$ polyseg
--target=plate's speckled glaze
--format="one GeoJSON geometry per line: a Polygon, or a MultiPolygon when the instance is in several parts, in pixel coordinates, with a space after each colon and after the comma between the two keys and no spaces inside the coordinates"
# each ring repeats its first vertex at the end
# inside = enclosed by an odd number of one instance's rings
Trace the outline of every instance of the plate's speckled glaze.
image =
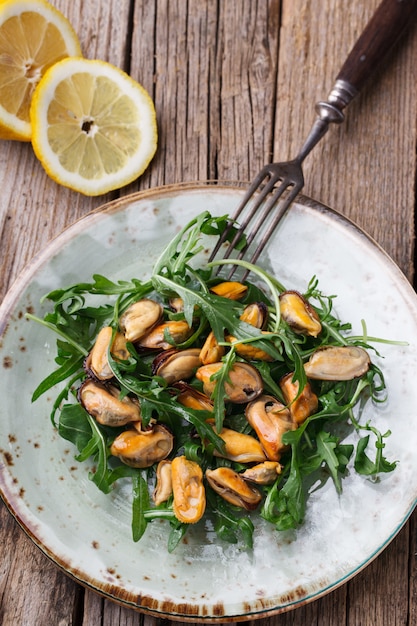
{"type": "Polygon", "coordinates": [[[375,483],[352,473],[344,482],[344,494],[339,498],[330,484],[312,494],[305,524],[299,531],[279,534],[262,522],[258,525],[253,553],[240,552],[236,547],[221,543],[208,531],[194,528],[185,544],[168,556],[164,522],[152,524],[139,544],[131,543],[128,489],[122,486],[106,497],[88,480],[88,468],[73,461],[74,449],[56,435],[49,421],[51,395],[31,405],[31,392],[43,377],[53,369],[55,338],[44,328],[25,319],[26,310],[42,317],[46,310],[39,300],[48,290],[89,279],[96,272],[116,279],[145,276],[163,245],[193,215],[207,209],[216,214],[232,213],[242,192],[234,188],[200,185],[186,185],[156,189],[117,201],[79,221],[50,244],[24,272],[4,300],[0,313],[2,375],[0,379],[0,490],[9,509],[38,546],[61,567],[80,582],[130,607],[184,621],[228,621],[253,619],[284,611],[319,597],[352,577],[384,548],[403,525],[417,503],[417,427],[417,386],[410,382],[410,375],[417,370],[417,301],[415,293],[394,263],[361,231],[338,214],[309,200],[301,199],[286,216],[260,262],[289,288],[304,289],[312,276],[318,275],[323,293],[338,294],[334,307],[343,319],[351,321],[356,332],[361,333],[361,320],[365,318],[369,334],[394,340],[409,340],[409,346],[379,345],[383,358],[377,360],[385,371],[390,400],[382,406],[368,406],[367,411],[381,431],[393,430],[386,447],[390,460],[399,460],[398,470],[375,483]]]}

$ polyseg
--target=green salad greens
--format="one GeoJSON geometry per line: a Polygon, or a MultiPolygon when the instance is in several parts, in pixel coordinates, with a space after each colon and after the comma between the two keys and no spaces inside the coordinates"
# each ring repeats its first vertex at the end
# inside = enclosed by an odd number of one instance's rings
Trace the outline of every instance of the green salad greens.
{"type": "Polygon", "coordinates": [[[166,519],[168,551],[173,551],[193,523],[210,524],[220,539],[251,549],[254,539],[254,519],[259,515],[280,531],[298,528],[304,521],[311,484],[331,480],[341,494],[343,478],[351,471],[376,479],[380,473],[393,471],[396,464],[385,457],[385,441],[390,432],[381,433],[372,423],[360,421],[365,403],[381,403],[387,398],[383,373],[369,355],[379,355],[371,344],[384,340],[368,337],[364,323],[362,336],[352,336],[350,323],[340,321],[332,309],[335,297],[322,294],[316,276],[309,281],[303,294],[283,285],[259,266],[236,260],[252,278],[243,282],[222,280],[216,269],[232,261],[215,261],[200,268],[196,259],[204,247],[201,235],[219,236],[226,227],[228,217],[214,217],[205,211],[187,224],[161,253],[148,280],[130,279],[115,282],[96,274],[92,281],[52,291],[45,296],[54,308],[41,319],[28,315],[57,334],[56,369],[34,390],[33,401],[58,384],[50,419],[62,437],[76,446],[78,462],[93,461],[90,478],[102,492],[109,493],[122,478],[132,485],[132,537],[137,542],[153,519],[166,519]]]}

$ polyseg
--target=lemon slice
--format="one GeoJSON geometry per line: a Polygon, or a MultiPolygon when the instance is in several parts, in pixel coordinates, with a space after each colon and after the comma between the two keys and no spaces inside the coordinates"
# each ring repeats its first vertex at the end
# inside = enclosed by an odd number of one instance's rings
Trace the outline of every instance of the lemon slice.
{"type": "Polygon", "coordinates": [[[0,139],[12,139],[30,142],[31,128],[29,117],[29,109],[33,91],[46,69],[56,62],[68,56],[81,56],[81,48],[76,34],[67,19],[56,9],[44,0],[3,0],[0,4],[0,139]]]}
{"type": "Polygon", "coordinates": [[[35,153],[51,178],[63,185],[87,195],[98,195],[121,187],[135,180],[146,168],[154,155],[157,145],[157,131],[155,109],[152,101],[146,90],[123,71],[104,61],[79,58],[67,58],[50,67],[39,83],[34,93],[30,113],[33,131],[32,142],[35,153]]]}

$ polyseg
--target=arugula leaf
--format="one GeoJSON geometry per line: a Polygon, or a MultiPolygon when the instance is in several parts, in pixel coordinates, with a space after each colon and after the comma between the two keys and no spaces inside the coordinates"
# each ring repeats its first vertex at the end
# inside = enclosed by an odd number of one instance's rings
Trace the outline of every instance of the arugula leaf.
{"type": "Polygon", "coordinates": [[[63,363],[61,367],[56,370],[49,375],[37,386],[32,395],[32,402],[36,401],[43,394],[54,386],[62,382],[81,370],[84,359],[84,357],[80,357],[78,354],[74,354],[66,359],[63,363]]]}
{"type": "Polygon", "coordinates": [[[229,380],[229,373],[236,361],[236,354],[232,348],[223,359],[223,367],[218,372],[213,375],[213,379],[217,381],[212,395],[212,399],[214,404],[214,411],[216,428],[217,432],[220,432],[222,428],[226,410],[225,405],[226,396],[225,385],[229,380]]]}
{"type": "Polygon", "coordinates": [[[305,487],[303,481],[303,477],[299,467],[298,455],[299,451],[297,447],[292,447],[291,464],[289,476],[285,484],[278,493],[277,503],[283,517],[278,519],[276,526],[277,529],[282,529],[289,528],[288,524],[292,519],[292,524],[290,527],[296,527],[302,523],[305,515],[306,501],[306,496],[305,487]]]}
{"type": "Polygon", "coordinates": [[[214,528],[216,533],[219,538],[230,543],[236,544],[241,540],[245,549],[253,549],[253,538],[254,528],[253,523],[249,517],[244,515],[237,507],[229,504],[219,496],[209,487],[207,491],[207,496],[214,519],[214,528]]]}
{"type": "Polygon", "coordinates": [[[58,432],[60,436],[74,444],[80,453],[85,449],[92,437],[92,430],[87,417],[87,413],[80,404],[66,404],[62,407],[58,427],[58,432]]]}
{"type": "Polygon", "coordinates": [[[144,513],[149,507],[150,503],[150,500],[147,480],[143,477],[142,472],[136,472],[132,479],[132,491],[133,495],[132,508],[132,537],[134,542],[139,541],[143,535],[147,527],[147,520],[144,513]]]}
{"type": "Polygon", "coordinates": [[[74,312],[84,306],[85,300],[85,295],[111,295],[130,294],[135,293],[139,297],[143,297],[151,288],[151,282],[144,283],[139,280],[134,278],[130,281],[119,281],[116,283],[99,274],[94,274],[93,277],[94,282],[90,283],[78,283],[63,289],[58,289],[50,292],[43,297],[42,301],[49,300],[53,302],[57,305],[67,302],[71,302],[71,311],[74,312]],[[75,309],[75,303],[79,303],[79,307],[75,309]]]}
{"type": "Polygon", "coordinates": [[[271,487],[266,488],[267,494],[261,509],[261,516],[268,521],[274,524],[277,530],[287,530],[297,528],[303,521],[305,513],[307,494],[306,488],[304,482],[304,477],[300,468],[299,459],[299,449],[296,443],[292,443],[291,458],[288,466],[286,466],[282,474],[271,487]]]}
{"type": "Polygon", "coordinates": [[[68,399],[69,394],[73,391],[73,386],[76,382],[85,377],[84,371],[77,371],[76,375],[67,381],[67,383],[60,393],[56,397],[53,403],[52,408],[50,415],[50,420],[54,427],[57,428],[58,424],[56,420],[56,414],[60,411],[62,406],[68,399]]]}
{"type": "Polygon", "coordinates": [[[184,537],[189,527],[189,525],[181,522],[175,519],[170,521],[171,528],[168,539],[168,543],[167,548],[169,553],[172,553],[184,537]]]}
{"type": "Polygon", "coordinates": [[[105,436],[99,427],[98,423],[87,413],[86,414],[92,430],[92,441],[81,452],[77,459],[81,460],[85,460],[93,455],[96,465],[95,469],[90,474],[90,479],[96,484],[99,489],[105,493],[109,493],[110,489],[110,481],[111,471],[108,467],[107,460],[109,456],[109,453],[105,436]],[[93,453],[88,454],[91,449],[95,449],[93,453]]]}
{"type": "Polygon", "coordinates": [[[190,259],[201,251],[202,247],[200,243],[202,229],[205,223],[212,220],[210,213],[205,211],[187,223],[171,241],[162,252],[153,267],[153,276],[163,274],[172,277],[179,275],[184,275],[185,269],[190,259]]]}
{"type": "Polygon", "coordinates": [[[79,452],[75,459],[81,462],[93,457],[96,463],[95,469],[90,474],[90,479],[96,484],[99,489],[105,493],[110,492],[111,476],[111,471],[108,467],[107,460],[109,455],[106,437],[95,420],[89,415],[81,405],[77,404],[73,405],[65,405],[62,409],[58,427],[59,435],[72,442],[77,448],[79,452]]]}
{"type": "Polygon", "coordinates": [[[48,321],[48,318],[52,320],[52,316],[45,316],[45,319],[41,319],[31,314],[26,314],[26,318],[30,320],[35,321],[41,324],[66,339],[68,343],[72,345],[81,355],[87,356],[88,352],[86,348],[71,337],[71,333],[69,333],[65,327],[65,324],[57,321],[48,321]]]}
{"type": "Polygon", "coordinates": [[[339,438],[321,429],[317,436],[317,448],[322,460],[324,461],[329,471],[335,485],[337,493],[342,493],[341,476],[346,468],[347,462],[353,451],[353,446],[346,446],[342,449],[339,448],[339,438]]]}
{"type": "Polygon", "coordinates": [[[375,459],[373,462],[366,453],[370,439],[370,435],[366,435],[360,439],[357,445],[356,454],[354,463],[355,471],[359,474],[370,476],[375,476],[381,473],[388,473],[393,471],[397,467],[397,462],[388,462],[383,453],[385,446],[384,439],[389,436],[390,431],[382,435],[376,428],[366,425],[364,428],[373,432],[376,437],[375,447],[376,451],[375,459]]]}

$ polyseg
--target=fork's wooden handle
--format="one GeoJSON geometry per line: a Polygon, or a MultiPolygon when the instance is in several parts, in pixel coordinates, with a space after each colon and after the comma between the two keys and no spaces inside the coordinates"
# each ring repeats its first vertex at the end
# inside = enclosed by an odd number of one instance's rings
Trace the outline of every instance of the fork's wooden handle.
{"type": "Polygon", "coordinates": [[[417,0],[383,0],[380,4],[352,49],[338,74],[332,90],[329,95],[327,101],[321,101],[316,104],[316,111],[318,116],[305,142],[295,160],[301,163],[327,131],[330,123],[342,123],[344,119],[343,110],[360,91],[366,81],[396,42],[409,24],[417,21],[417,0]]]}
{"type": "Polygon", "coordinates": [[[398,39],[406,26],[417,18],[417,0],[383,0],[349,54],[335,81],[341,81],[351,88],[352,97],[359,92],[368,78],[383,59],[385,55],[398,39]]]}

